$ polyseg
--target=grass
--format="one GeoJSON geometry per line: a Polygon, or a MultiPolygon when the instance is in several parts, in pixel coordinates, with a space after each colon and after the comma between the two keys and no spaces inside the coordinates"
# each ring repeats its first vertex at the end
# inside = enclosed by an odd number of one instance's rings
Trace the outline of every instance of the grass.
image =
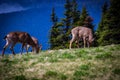
{"type": "Polygon", "coordinates": [[[0,55],[0,80],[119,80],[120,78],[120,45],[108,45],[110,46],[105,46],[92,48],[88,48],[72,49],[71,50],[67,49],[53,50],[42,51],[38,54],[30,53],[27,55],[28,54],[24,54],[22,55],[18,54],[14,56],[12,54],[1,57],[0,55]]]}

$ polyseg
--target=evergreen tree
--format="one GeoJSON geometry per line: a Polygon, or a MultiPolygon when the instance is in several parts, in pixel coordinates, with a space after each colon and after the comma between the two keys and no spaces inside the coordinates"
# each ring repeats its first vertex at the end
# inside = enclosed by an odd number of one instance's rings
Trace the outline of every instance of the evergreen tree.
{"type": "Polygon", "coordinates": [[[56,9],[52,8],[51,19],[51,21],[53,22],[53,26],[54,25],[57,23],[58,19],[56,15],[55,10],[56,9]]]}
{"type": "Polygon", "coordinates": [[[50,48],[53,49],[68,48],[69,46],[69,42],[71,38],[71,33],[70,35],[71,30],[73,27],[87,25],[87,27],[94,29],[93,28],[92,21],[89,21],[93,19],[91,17],[87,17],[89,16],[87,11],[85,7],[83,7],[81,16],[80,13],[80,12],[77,8],[78,5],[77,4],[76,0],[71,0],[73,1],[67,0],[66,1],[66,2],[64,6],[65,10],[64,15],[65,16],[60,23],[59,21],[58,23],[58,19],[55,13],[54,7],[52,10],[51,19],[51,20],[53,23],[52,30],[51,28],[50,35],[50,48]],[[87,22],[89,23],[86,23],[87,22]]]}
{"type": "Polygon", "coordinates": [[[72,19],[71,20],[72,14],[72,6],[70,1],[68,0],[66,0],[66,2],[64,6],[65,10],[64,14],[65,16],[66,17],[62,19],[63,26],[64,24],[62,31],[63,29],[63,34],[64,34],[62,38],[63,38],[63,43],[61,44],[64,44],[65,49],[66,48],[68,48],[70,38],[69,34],[70,36],[70,31],[72,19]]]}
{"type": "Polygon", "coordinates": [[[71,6],[71,14],[70,12],[71,16],[71,19],[70,17],[71,23],[69,29],[66,36],[68,36],[68,40],[69,39],[66,45],[68,47],[69,46],[69,42],[72,36],[71,35],[71,29],[72,29],[77,26],[78,26],[77,22],[79,21],[80,13],[80,11],[78,9],[78,5],[76,1],[77,0],[73,0],[70,2],[71,6]]]}
{"type": "Polygon", "coordinates": [[[85,6],[83,6],[82,10],[78,24],[79,26],[83,26],[84,24],[84,22],[87,16],[89,15],[87,10],[85,6]]]}
{"type": "MultiPolygon", "coordinates": [[[[79,26],[82,26],[87,27],[91,29],[92,29],[93,33],[93,34],[95,37],[94,32],[94,27],[93,22],[92,24],[93,19],[89,14],[85,6],[83,6],[82,10],[79,21],[78,22],[79,26]]],[[[93,45],[92,43],[92,46],[96,46],[96,42],[95,40],[93,45]]],[[[79,45],[83,45],[83,41],[79,43],[81,44],[79,45]]]]}
{"type": "Polygon", "coordinates": [[[70,38],[71,40],[70,36],[71,38],[70,34],[71,30],[74,26],[76,26],[80,16],[80,12],[77,8],[78,5],[77,4],[76,0],[71,0],[73,1],[67,0],[66,1],[66,2],[64,6],[65,7],[65,11],[64,16],[65,14],[65,18],[62,19],[62,22],[64,26],[63,29],[64,34],[63,37],[64,40],[62,41],[65,43],[63,43],[66,49],[67,47],[68,49],[69,43],[70,38]]]}
{"type": "Polygon", "coordinates": [[[102,8],[102,16],[101,20],[99,24],[98,31],[97,29],[98,32],[102,31],[104,27],[104,22],[106,21],[104,21],[106,17],[106,14],[108,10],[108,6],[107,2],[105,2],[102,8]]]}
{"type": "Polygon", "coordinates": [[[83,6],[81,14],[77,23],[78,26],[84,26],[90,28],[94,31],[94,25],[92,24],[93,18],[89,16],[88,12],[85,6],[83,6]]]}
{"type": "Polygon", "coordinates": [[[110,0],[110,7],[108,11],[105,16],[104,20],[103,21],[103,26],[105,26],[101,29],[103,29],[100,33],[100,38],[98,40],[99,44],[102,45],[115,44],[119,44],[120,42],[120,13],[119,15],[120,9],[119,10],[120,6],[119,3],[120,1],[118,0],[110,0]]]}
{"type": "Polygon", "coordinates": [[[71,10],[72,14],[71,12],[72,18],[71,16],[72,20],[72,27],[77,26],[79,26],[77,24],[78,20],[79,22],[80,12],[77,8],[78,8],[78,4],[77,4],[76,0],[72,0],[71,4],[72,6],[72,12],[71,10]]]}
{"type": "Polygon", "coordinates": [[[50,45],[50,49],[54,49],[54,47],[58,46],[56,38],[59,34],[59,30],[57,25],[58,19],[55,13],[55,9],[53,7],[52,11],[51,16],[52,25],[53,24],[51,29],[50,32],[50,40],[49,41],[50,45]]]}
{"type": "Polygon", "coordinates": [[[87,16],[84,21],[84,26],[90,28],[94,31],[93,27],[94,27],[92,23],[93,19],[92,17],[88,16],[87,16]]]}
{"type": "Polygon", "coordinates": [[[65,32],[69,32],[68,31],[71,25],[71,10],[72,6],[70,1],[68,0],[66,0],[66,2],[65,7],[64,5],[66,12],[65,10],[64,16],[65,14],[65,18],[63,20],[65,27],[65,32]]]}
{"type": "Polygon", "coordinates": [[[98,28],[96,32],[96,37],[98,44],[98,46],[101,42],[100,38],[102,37],[102,33],[104,30],[106,18],[106,16],[108,9],[108,5],[106,1],[102,7],[102,15],[101,20],[99,24],[98,28]]]}

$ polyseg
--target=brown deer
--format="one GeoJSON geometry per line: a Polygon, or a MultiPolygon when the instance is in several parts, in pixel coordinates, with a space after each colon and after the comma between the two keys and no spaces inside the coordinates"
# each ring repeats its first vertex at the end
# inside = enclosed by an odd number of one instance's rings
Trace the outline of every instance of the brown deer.
{"type": "Polygon", "coordinates": [[[36,51],[37,54],[39,52],[39,48],[38,45],[36,45],[34,41],[32,39],[30,35],[26,32],[11,32],[4,37],[4,38],[6,41],[6,43],[4,47],[2,52],[2,56],[4,56],[4,53],[7,47],[10,46],[10,50],[13,52],[11,53],[15,55],[14,49],[13,49],[16,43],[21,43],[22,44],[21,53],[22,55],[23,49],[25,44],[28,44],[32,46],[32,49],[36,51]]]}
{"type": "MultiPolygon", "coordinates": [[[[40,43],[40,46],[37,38],[36,40],[36,38],[32,36],[33,37],[31,37],[35,44],[39,46],[39,50],[43,49],[42,48],[42,45],[40,43]]],[[[26,50],[28,54],[28,48],[29,50],[30,46],[29,44],[25,44],[24,47],[26,50]]]]}
{"type": "Polygon", "coordinates": [[[91,29],[86,27],[79,26],[74,28],[71,30],[72,36],[72,40],[71,38],[69,48],[71,49],[72,44],[75,40],[77,44],[78,49],[79,47],[79,40],[82,39],[83,39],[84,43],[84,49],[86,46],[86,41],[87,43],[88,48],[89,47],[91,43],[92,43],[94,39],[93,38],[92,30],[91,29]]]}

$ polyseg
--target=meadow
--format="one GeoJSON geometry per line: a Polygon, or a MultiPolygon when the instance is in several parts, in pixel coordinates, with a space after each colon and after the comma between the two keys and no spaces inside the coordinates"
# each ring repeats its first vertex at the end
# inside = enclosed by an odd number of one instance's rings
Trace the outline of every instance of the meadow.
{"type": "Polygon", "coordinates": [[[6,55],[3,57],[0,56],[0,80],[120,80],[120,44],[118,45],[114,45],[113,43],[113,45],[97,47],[85,48],[78,48],[80,49],[75,48],[70,50],[68,49],[50,50],[42,51],[37,54],[29,52],[29,54],[24,53],[23,55],[17,54],[15,56],[11,54],[10,55],[6,55]]]}

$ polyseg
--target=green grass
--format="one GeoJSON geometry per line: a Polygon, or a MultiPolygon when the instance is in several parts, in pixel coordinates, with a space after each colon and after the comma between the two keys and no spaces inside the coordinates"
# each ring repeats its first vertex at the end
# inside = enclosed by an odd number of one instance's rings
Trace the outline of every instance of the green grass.
{"type": "Polygon", "coordinates": [[[0,56],[0,80],[119,80],[120,78],[120,45],[110,45],[108,46],[104,46],[92,48],[88,48],[70,49],[72,50],[67,49],[53,50],[42,51],[38,54],[31,53],[27,54],[20,55],[20,54],[15,55],[15,56],[11,54],[10,55],[6,55],[3,57],[0,56]]]}

